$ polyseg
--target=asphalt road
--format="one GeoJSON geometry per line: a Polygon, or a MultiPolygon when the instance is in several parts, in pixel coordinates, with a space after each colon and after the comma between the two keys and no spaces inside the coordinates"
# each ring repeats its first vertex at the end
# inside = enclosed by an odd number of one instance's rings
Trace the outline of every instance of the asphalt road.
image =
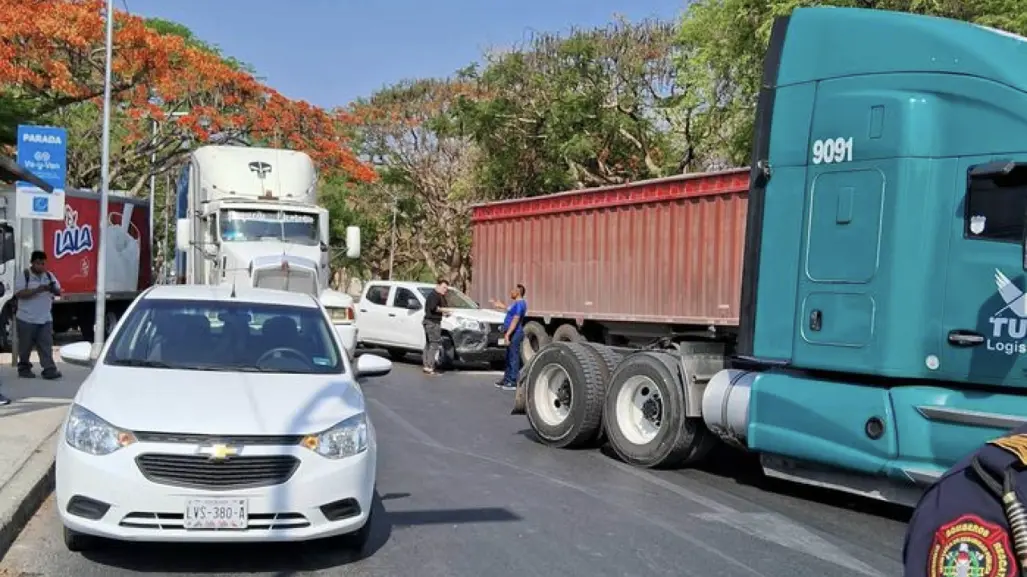
{"type": "Polygon", "coordinates": [[[153,575],[264,575],[287,577],[306,575],[414,577],[701,576],[745,577],[900,576],[901,548],[908,512],[802,488],[757,481],[750,462],[723,451],[708,471],[653,472],[630,468],[596,451],[556,451],[533,442],[525,417],[509,415],[513,394],[492,388],[495,376],[469,373],[424,377],[413,364],[397,366],[391,375],[365,385],[380,444],[378,488],[381,498],[370,556],[357,560],[324,544],[233,546],[114,545],[83,555],[66,552],[52,501],[47,501],[0,564],[0,577],[36,576],[114,577],[144,572],[153,575]]]}

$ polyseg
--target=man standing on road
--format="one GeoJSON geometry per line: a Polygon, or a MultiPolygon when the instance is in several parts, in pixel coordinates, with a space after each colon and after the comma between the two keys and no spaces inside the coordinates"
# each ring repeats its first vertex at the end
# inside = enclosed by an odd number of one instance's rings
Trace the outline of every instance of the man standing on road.
{"type": "Polygon", "coordinates": [[[506,315],[502,328],[506,345],[506,365],[503,378],[496,383],[497,388],[504,390],[515,390],[520,369],[521,349],[524,336],[523,327],[523,320],[526,315],[527,307],[525,298],[526,290],[523,284],[517,284],[510,292],[511,303],[506,305],[500,301],[493,299],[492,304],[498,308],[506,308],[506,315]]]}
{"type": "Polygon", "coordinates": [[[15,277],[16,318],[18,345],[18,375],[23,378],[34,378],[30,357],[32,350],[36,349],[42,369],[42,377],[49,380],[61,378],[61,374],[56,367],[52,356],[53,342],[52,317],[51,309],[54,297],[61,295],[61,287],[55,275],[46,270],[46,256],[44,251],[32,251],[30,259],[30,267],[15,277]]]}
{"type": "Polygon", "coordinates": [[[436,287],[426,298],[423,325],[426,341],[423,353],[423,371],[427,374],[435,374],[436,362],[441,344],[441,322],[445,306],[445,297],[449,284],[447,280],[439,277],[436,287]]]}

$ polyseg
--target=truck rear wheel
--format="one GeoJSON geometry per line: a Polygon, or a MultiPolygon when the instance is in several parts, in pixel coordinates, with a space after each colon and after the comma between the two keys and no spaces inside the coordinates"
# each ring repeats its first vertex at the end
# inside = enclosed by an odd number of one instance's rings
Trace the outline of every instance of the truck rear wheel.
{"type": "MultiPolygon", "coordinates": [[[[593,343],[584,343],[585,347],[596,356],[600,371],[601,382],[604,395],[609,386],[611,377],[624,356],[605,346],[593,343]]],[[[601,418],[600,428],[597,434],[596,442],[600,444],[604,442],[606,438],[605,431],[605,424],[601,418]]]]}
{"type": "Polygon", "coordinates": [[[528,420],[532,429],[544,444],[560,448],[573,448],[582,446],[592,441],[597,437],[601,424],[604,392],[598,357],[582,344],[554,343],[543,348],[532,362],[528,376],[526,395],[528,420]]]}
{"type": "Polygon", "coordinates": [[[686,418],[686,399],[675,357],[662,353],[644,352],[631,355],[624,359],[612,376],[605,403],[604,418],[606,434],[612,448],[624,462],[640,467],[657,468],[682,466],[700,461],[716,441],[699,418],[686,418]]]}
{"type": "Polygon", "coordinates": [[[562,324],[554,331],[552,339],[556,342],[582,342],[587,341],[579,332],[576,326],[572,324],[562,324]]]}
{"type": "Polygon", "coordinates": [[[524,337],[521,347],[521,352],[522,362],[525,364],[546,345],[551,342],[551,338],[542,324],[536,321],[528,321],[524,326],[524,337]]]}

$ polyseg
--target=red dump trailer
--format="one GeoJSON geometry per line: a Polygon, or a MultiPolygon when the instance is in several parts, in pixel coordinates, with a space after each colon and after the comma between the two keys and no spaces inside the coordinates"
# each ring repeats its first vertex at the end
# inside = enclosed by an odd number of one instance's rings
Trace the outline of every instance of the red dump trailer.
{"type": "Polygon", "coordinates": [[[714,338],[731,336],[738,324],[749,175],[747,167],[728,171],[683,175],[600,188],[571,191],[538,197],[475,205],[472,214],[473,245],[471,295],[481,303],[493,298],[506,299],[510,288],[520,282],[527,288],[528,313],[524,355],[526,359],[550,340],[598,342],[618,346],[632,346],[664,336],[701,333],[714,338]]]}

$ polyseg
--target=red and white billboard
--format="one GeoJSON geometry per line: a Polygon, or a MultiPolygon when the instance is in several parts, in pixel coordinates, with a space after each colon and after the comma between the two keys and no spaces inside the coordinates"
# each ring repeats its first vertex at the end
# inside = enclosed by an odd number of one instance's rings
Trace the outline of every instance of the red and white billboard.
{"type": "MultiPolygon", "coordinates": [[[[99,249],[99,195],[77,192],[66,195],[65,217],[63,221],[53,220],[42,221],[43,249],[48,256],[48,267],[59,279],[66,294],[83,293],[95,293],[99,249]]],[[[141,202],[109,197],[109,211],[104,223],[105,242],[107,246],[107,292],[136,292],[151,286],[151,258],[149,242],[149,227],[148,204],[141,202]]]]}

